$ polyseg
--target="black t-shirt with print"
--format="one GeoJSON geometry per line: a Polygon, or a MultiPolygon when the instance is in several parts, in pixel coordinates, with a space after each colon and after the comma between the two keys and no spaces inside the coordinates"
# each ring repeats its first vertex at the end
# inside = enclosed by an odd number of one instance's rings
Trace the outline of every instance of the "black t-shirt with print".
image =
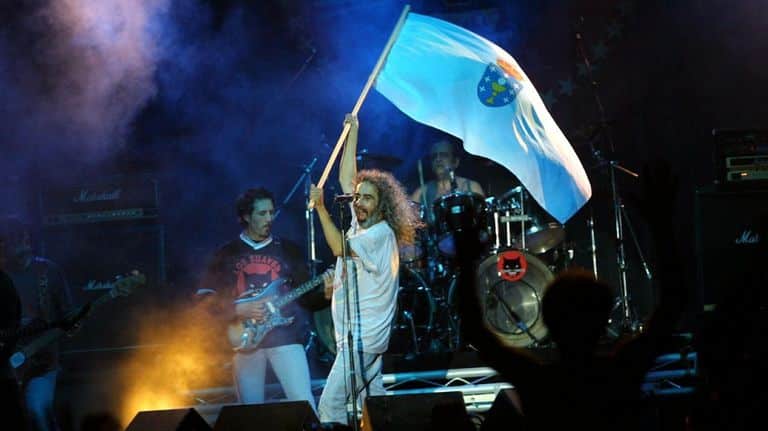
{"type": "MultiPolygon", "coordinates": [[[[239,238],[220,247],[214,255],[209,264],[200,287],[215,290],[223,307],[233,307],[232,303],[240,294],[249,289],[264,289],[272,282],[281,278],[288,281],[280,286],[279,291],[284,294],[307,280],[308,274],[299,250],[293,243],[275,238],[267,245],[257,250],[239,238]]],[[[291,344],[303,344],[307,328],[309,314],[305,308],[318,308],[312,306],[317,302],[318,294],[322,296],[322,287],[318,286],[315,290],[302,296],[298,300],[284,306],[280,312],[284,317],[293,316],[294,320],[292,324],[275,328],[268,333],[260,345],[265,348],[291,344]]]]}

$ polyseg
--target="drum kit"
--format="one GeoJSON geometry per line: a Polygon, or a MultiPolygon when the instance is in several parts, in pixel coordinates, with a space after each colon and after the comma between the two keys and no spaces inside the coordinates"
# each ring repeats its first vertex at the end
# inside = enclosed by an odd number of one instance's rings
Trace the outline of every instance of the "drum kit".
{"type": "MultiPolygon", "coordinates": [[[[467,227],[480,230],[484,245],[484,253],[476,275],[476,287],[487,325],[506,345],[522,347],[540,346],[546,341],[547,330],[542,321],[541,303],[544,292],[555,273],[569,264],[572,254],[566,247],[564,226],[553,219],[536,203],[524,187],[517,186],[498,196],[485,197],[474,193],[455,190],[438,198],[430,205],[412,202],[413,209],[419,214],[425,226],[417,231],[415,243],[400,247],[398,310],[392,326],[389,353],[408,355],[457,351],[464,347],[459,328],[460,317],[457,311],[457,291],[458,269],[453,234],[467,227]]],[[[328,352],[336,354],[330,312],[315,312],[315,336],[328,352]]],[[[358,159],[376,167],[391,168],[392,161],[363,151],[358,159]]],[[[315,238],[310,225],[310,237],[315,238]]],[[[314,251],[312,239],[309,248],[314,251]]]]}
{"type": "Polygon", "coordinates": [[[416,243],[400,248],[400,289],[398,297],[398,313],[393,325],[389,351],[394,353],[413,354],[454,351],[462,347],[456,303],[457,277],[456,250],[452,234],[468,227],[480,231],[485,250],[476,275],[476,287],[486,322],[505,344],[523,347],[539,346],[546,338],[547,331],[542,321],[541,302],[545,289],[562,263],[560,258],[565,237],[564,226],[554,221],[539,207],[522,186],[518,186],[499,196],[484,197],[474,193],[455,191],[437,198],[429,209],[417,203],[412,204],[427,223],[418,231],[416,243]]]}
{"type": "MultiPolygon", "coordinates": [[[[476,288],[487,325],[506,345],[520,347],[537,347],[546,342],[547,330],[542,321],[541,302],[546,288],[557,272],[567,266],[570,254],[565,249],[565,229],[543,211],[524,188],[518,186],[499,196],[484,197],[473,193],[455,191],[437,198],[429,209],[413,201],[413,206],[425,223],[425,227],[418,230],[414,244],[400,247],[398,309],[392,328],[389,352],[406,355],[452,352],[464,348],[459,327],[460,317],[457,311],[457,291],[458,269],[453,234],[469,226],[480,231],[485,247],[476,276],[476,288]]],[[[315,316],[316,335],[327,351],[336,353],[330,312],[317,312],[315,316]]]]}

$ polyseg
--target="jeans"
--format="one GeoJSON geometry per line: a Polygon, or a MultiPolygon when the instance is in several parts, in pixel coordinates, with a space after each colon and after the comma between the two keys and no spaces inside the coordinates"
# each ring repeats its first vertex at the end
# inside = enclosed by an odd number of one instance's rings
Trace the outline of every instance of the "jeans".
{"type": "Polygon", "coordinates": [[[239,401],[243,403],[264,403],[266,365],[269,360],[275,375],[279,380],[287,399],[292,401],[305,400],[309,402],[311,407],[316,410],[315,403],[311,388],[311,379],[306,355],[302,346],[298,344],[292,344],[269,348],[264,348],[251,352],[239,352],[234,355],[234,378],[239,401]]]}
{"type": "Polygon", "coordinates": [[[53,370],[32,378],[24,385],[23,393],[30,429],[38,431],[52,431],[59,430],[55,419],[54,404],[54,395],[58,370],[53,370]]]}
{"type": "MultiPolygon", "coordinates": [[[[333,422],[348,424],[347,412],[349,377],[348,371],[349,355],[345,347],[338,351],[335,359],[326,381],[326,385],[321,395],[319,403],[320,422],[333,422]]],[[[385,395],[385,390],[383,385],[382,370],[382,355],[360,352],[355,352],[354,359],[355,366],[357,403],[359,413],[364,399],[370,395],[385,395]],[[363,366],[359,365],[362,360],[363,366]]]]}

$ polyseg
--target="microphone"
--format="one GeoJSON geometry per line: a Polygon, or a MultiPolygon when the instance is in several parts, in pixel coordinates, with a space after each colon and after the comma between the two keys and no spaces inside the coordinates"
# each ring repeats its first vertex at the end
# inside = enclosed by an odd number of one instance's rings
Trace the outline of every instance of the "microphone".
{"type": "Polygon", "coordinates": [[[457,190],[458,188],[457,181],[456,183],[455,173],[453,169],[451,169],[450,171],[449,169],[449,174],[451,189],[453,190],[457,190]]]}
{"type": "Polygon", "coordinates": [[[352,202],[354,199],[354,194],[350,193],[346,194],[341,194],[334,196],[334,201],[335,203],[339,203],[352,202]]]}

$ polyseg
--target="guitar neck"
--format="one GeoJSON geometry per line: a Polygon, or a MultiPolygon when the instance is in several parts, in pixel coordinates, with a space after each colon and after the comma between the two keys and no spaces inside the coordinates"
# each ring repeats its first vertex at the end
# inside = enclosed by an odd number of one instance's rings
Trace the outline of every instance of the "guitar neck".
{"type": "Polygon", "coordinates": [[[312,290],[317,286],[323,283],[323,277],[324,276],[320,275],[302,284],[288,293],[281,297],[272,304],[279,308],[293,301],[306,293],[312,290]]]}
{"type": "MultiPolygon", "coordinates": [[[[5,340],[11,338],[34,336],[43,332],[51,329],[51,323],[40,320],[29,325],[13,330],[0,330],[0,340],[5,340]]],[[[97,298],[90,303],[90,308],[93,309],[100,306],[114,298],[111,289],[110,291],[97,298]]]]}
{"type": "Polygon", "coordinates": [[[94,300],[90,303],[90,307],[93,309],[98,307],[108,302],[114,298],[115,296],[112,291],[113,290],[111,290],[106,293],[100,296],[94,300]]]}

